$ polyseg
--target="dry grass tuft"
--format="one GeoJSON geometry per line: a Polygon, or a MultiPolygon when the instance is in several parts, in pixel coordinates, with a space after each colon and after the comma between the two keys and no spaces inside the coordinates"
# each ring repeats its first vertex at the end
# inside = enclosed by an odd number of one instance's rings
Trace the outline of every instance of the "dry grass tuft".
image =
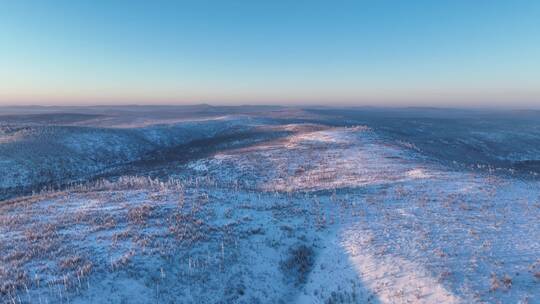
{"type": "Polygon", "coordinates": [[[148,203],[147,203],[142,204],[142,205],[131,208],[128,212],[127,217],[130,223],[135,225],[144,226],[147,224],[147,220],[151,217],[152,210],[154,209],[154,206],[148,203]]]}

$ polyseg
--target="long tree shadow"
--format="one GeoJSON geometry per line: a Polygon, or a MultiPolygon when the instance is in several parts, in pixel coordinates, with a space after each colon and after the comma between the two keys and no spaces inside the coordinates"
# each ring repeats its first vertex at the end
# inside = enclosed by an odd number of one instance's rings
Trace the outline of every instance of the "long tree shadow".
{"type": "Polygon", "coordinates": [[[382,303],[378,297],[369,287],[365,285],[351,261],[348,254],[343,248],[338,237],[339,230],[334,228],[324,241],[323,248],[318,252],[316,261],[304,287],[296,299],[296,303],[374,303],[372,304],[382,303]]]}

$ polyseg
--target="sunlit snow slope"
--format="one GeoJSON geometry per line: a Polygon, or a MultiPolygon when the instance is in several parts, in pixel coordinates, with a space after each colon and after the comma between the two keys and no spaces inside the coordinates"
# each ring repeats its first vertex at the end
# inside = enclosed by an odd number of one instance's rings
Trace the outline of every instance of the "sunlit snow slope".
{"type": "Polygon", "coordinates": [[[540,185],[537,181],[450,169],[399,143],[378,134],[377,130],[366,126],[332,127],[315,124],[286,124],[267,128],[277,132],[291,132],[290,136],[236,149],[228,149],[169,170],[168,181],[126,176],[118,181],[95,183],[9,202],[0,206],[0,289],[0,299],[13,303],[38,301],[78,303],[146,303],[150,302],[227,303],[494,303],[540,303],[540,185]]]}

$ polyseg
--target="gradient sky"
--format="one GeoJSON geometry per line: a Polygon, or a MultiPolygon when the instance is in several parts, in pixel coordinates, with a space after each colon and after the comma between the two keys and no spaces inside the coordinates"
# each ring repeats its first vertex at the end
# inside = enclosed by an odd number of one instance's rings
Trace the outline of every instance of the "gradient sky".
{"type": "Polygon", "coordinates": [[[169,103],[258,104],[290,104],[427,105],[432,106],[463,105],[507,105],[540,107],[540,1],[456,1],[291,1],[234,1],[122,1],[106,0],[82,1],[0,0],[0,104],[165,104],[169,103]]]}

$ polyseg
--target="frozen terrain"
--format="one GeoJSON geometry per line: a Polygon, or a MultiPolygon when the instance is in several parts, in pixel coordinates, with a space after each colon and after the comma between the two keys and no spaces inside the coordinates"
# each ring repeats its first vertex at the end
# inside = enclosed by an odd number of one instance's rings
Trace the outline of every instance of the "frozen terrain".
{"type": "MultiPolygon", "coordinates": [[[[515,159],[537,162],[537,122],[526,122],[530,127],[522,136],[507,128],[493,133],[460,125],[461,130],[442,136],[436,128],[397,132],[406,124],[422,125],[425,117],[369,120],[356,115],[339,117],[341,111],[266,109],[261,112],[214,113],[216,118],[178,121],[140,126],[135,128],[63,125],[47,122],[46,129],[62,135],[47,143],[70,153],[48,154],[48,146],[39,152],[29,148],[24,158],[32,157],[55,166],[68,155],[74,162],[93,157],[96,168],[66,177],[69,168],[49,178],[65,185],[31,195],[14,195],[0,204],[0,301],[7,303],[540,303],[540,185],[533,166],[522,172],[511,166],[515,159]],[[104,160],[110,158],[116,168],[103,175],[104,160]],[[477,158],[462,153],[465,146],[475,147],[477,158]],[[522,146],[506,147],[502,138],[511,138],[522,146]],[[439,144],[443,142],[463,142],[462,146],[439,144]],[[464,134],[479,134],[475,142],[464,134]],[[438,152],[429,142],[438,143],[438,152]]],[[[22,144],[35,129],[45,132],[43,122],[34,126],[20,121],[7,123],[0,133],[0,162],[4,162],[3,187],[23,185],[31,172],[11,149],[14,143],[22,144]]],[[[450,122],[429,117],[429,123],[441,129],[450,122]]]]}

